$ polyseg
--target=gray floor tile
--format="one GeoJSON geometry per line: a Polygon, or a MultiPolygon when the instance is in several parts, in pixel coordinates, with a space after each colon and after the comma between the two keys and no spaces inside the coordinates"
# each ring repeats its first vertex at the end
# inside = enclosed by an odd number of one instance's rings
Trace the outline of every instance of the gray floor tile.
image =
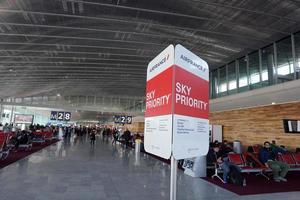
{"type": "MultiPolygon", "coordinates": [[[[103,141],[101,138],[97,138],[97,142],[95,148],[91,148],[88,142],[75,142],[61,141],[0,170],[0,188],[1,200],[78,200],[151,200],[165,200],[169,199],[170,170],[169,166],[147,155],[141,154],[137,157],[134,151],[129,149],[125,149],[120,145],[112,146],[110,142],[103,141]]],[[[259,195],[239,196],[224,189],[197,178],[191,178],[178,171],[178,200],[242,200],[276,200],[287,199],[294,200],[299,199],[300,192],[280,193],[259,195]]]]}

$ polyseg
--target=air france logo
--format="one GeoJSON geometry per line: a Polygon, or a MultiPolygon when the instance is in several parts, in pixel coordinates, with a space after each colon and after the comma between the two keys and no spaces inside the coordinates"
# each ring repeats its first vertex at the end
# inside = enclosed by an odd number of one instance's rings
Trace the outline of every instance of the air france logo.
{"type": "Polygon", "coordinates": [[[154,71],[155,69],[162,65],[167,61],[168,61],[169,57],[169,53],[168,55],[164,57],[164,58],[159,61],[161,62],[156,63],[151,69],[150,67],[150,72],[154,71]]]}
{"type": "Polygon", "coordinates": [[[180,59],[181,59],[186,62],[192,65],[201,71],[205,72],[206,70],[206,68],[205,68],[201,65],[195,62],[186,56],[182,55],[181,55],[180,59]]]}

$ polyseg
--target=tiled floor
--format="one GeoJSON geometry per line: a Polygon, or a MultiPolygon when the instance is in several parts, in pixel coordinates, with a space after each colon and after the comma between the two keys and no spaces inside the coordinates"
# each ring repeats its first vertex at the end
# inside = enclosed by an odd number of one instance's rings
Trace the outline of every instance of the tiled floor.
{"type": "MultiPolygon", "coordinates": [[[[0,170],[0,200],[7,200],[102,200],[165,200],[169,199],[169,166],[151,157],[141,154],[137,157],[132,149],[124,149],[120,145],[112,146],[110,141],[104,141],[100,138],[97,138],[95,148],[91,148],[88,142],[83,139],[75,139],[72,137],[70,141],[64,140],[0,170]]],[[[178,171],[178,200],[235,200],[239,199],[244,200],[280,200],[284,199],[295,200],[300,200],[300,192],[245,196],[239,196],[202,180],[198,178],[191,178],[178,171]]]]}

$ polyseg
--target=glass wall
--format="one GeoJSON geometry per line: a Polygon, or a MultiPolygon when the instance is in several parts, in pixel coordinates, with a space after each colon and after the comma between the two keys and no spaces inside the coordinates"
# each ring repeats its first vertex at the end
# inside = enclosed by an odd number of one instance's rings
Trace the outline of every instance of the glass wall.
{"type": "Polygon", "coordinates": [[[239,59],[238,60],[238,71],[239,69],[238,78],[238,90],[239,92],[248,91],[249,89],[248,84],[248,80],[247,63],[247,57],[243,57],[239,59]]]}
{"type": "Polygon", "coordinates": [[[211,72],[211,77],[210,81],[211,87],[211,96],[212,98],[216,98],[218,93],[218,72],[219,71],[215,70],[211,72]]]}
{"type": "Polygon", "coordinates": [[[226,66],[219,68],[219,79],[218,84],[219,82],[218,89],[218,95],[216,96],[220,97],[228,95],[227,94],[227,77],[226,66]]]}
{"type": "Polygon", "coordinates": [[[277,75],[277,83],[280,83],[293,80],[294,78],[294,70],[293,61],[292,48],[291,37],[288,37],[276,43],[277,49],[277,65],[276,69],[277,75]]]}
{"type": "Polygon", "coordinates": [[[299,32],[295,34],[294,33],[295,49],[295,68],[297,73],[296,74],[296,78],[299,79],[300,79],[300,75],[299,77],[300,73],[300,32],[299,32]]]}
{"type": "Polygon", "coordinates": [[[249,83],[250,89],[253,89],[261,87],[260,84],[260,71],[259,54],[259,50],[248,55],[249,61],[249,83]]]}
{"type": "Polygon", "coordinates": [[[271,85],[275,82],[274,77],[274,70],[275,72],[274,63],[274,49],[273,45],[270,45],[266,47],[261,49],[262,65],[262,86],[266,86],[271,85]]]}
{"type": "Polygon", "coordinates": [[[251,90],[296,79],[300,79],[300,32],[299,32],[285,38],[251,53],[243,57],[233,61],[226,65],[212,71],[210,75],[211,79],[210,87],[211,93],[210,97],[215,98],[251,90]]]}
{"type": "Polygon", "coordinates": [[[237,80],[236,67],[236,63],[235,61],[229,64],[228,65],[228,94],[233,94],[237,93],[237,80]]]}
{"type": "Polygon", "coordinates": [[[14,118],[15,114],[27,114],[34,115],[33,122],[35,124],[46,125],[49,121],[50,114],[50,110],[45,110],[41,108],[30,107],[20,106],[16,106],[4,105],[1,110],[1,117],[0,122],[3,124],[10,123],[14,122],[14,118]]]}

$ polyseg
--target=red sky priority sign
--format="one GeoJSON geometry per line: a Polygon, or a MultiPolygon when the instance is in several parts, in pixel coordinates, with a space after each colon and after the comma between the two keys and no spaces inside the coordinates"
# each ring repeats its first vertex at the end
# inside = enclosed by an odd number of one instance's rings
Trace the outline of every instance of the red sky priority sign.
{"type": "Polygon", "coordinates": [[[208,81],[209,73],[208,66],[206,62],[179,44],[175,46],[170,45],[149,63],[147,71],[146,103],[145,118],[145,147],[146,151],[155,155],[168,159],[172,154],[177,159],[181,159],[199,156],[207,154],[209,141],[209,124],[208,120],[209,108],[209,85],[208,81]]]}

